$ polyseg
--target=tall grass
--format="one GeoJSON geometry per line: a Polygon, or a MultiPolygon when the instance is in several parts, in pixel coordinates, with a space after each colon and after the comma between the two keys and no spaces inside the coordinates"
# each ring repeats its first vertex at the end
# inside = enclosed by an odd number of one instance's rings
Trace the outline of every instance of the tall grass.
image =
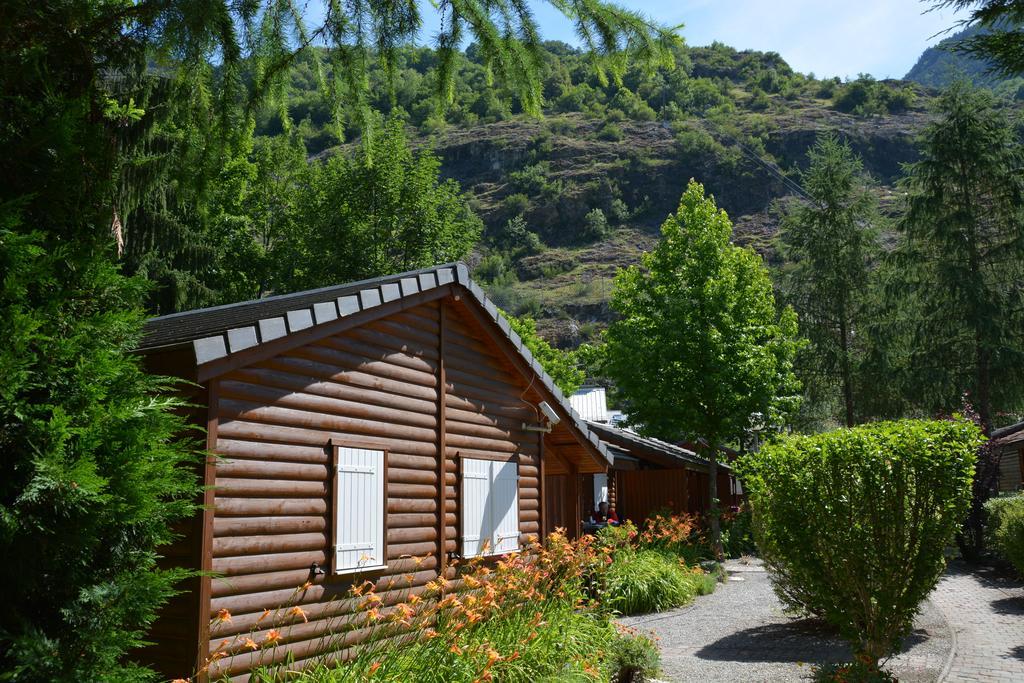
{"type": "Polygon", "coordinates": [[[680,562],[679,558],[664,551],[649,549],[634,551],[623,550],[618,552],[605,575],[602,601],[607,607],[627,615],[662,611],[685,605],[707,588],[707,576],[700,568],[687,568],[680,562]]]}

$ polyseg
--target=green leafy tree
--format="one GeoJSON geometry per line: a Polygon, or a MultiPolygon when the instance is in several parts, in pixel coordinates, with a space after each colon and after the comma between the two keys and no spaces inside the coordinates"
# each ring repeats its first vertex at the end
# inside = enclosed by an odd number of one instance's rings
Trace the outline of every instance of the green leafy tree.
{"type": "MultiPolygon", "coordinates": [[[[991,433],[994,414],[1021,406],[1024,395],[1024,307],[1024,177],[1020,176],[1024,155],[1008,113],[996,107],[993,95],[958,82],[937,100],[937,119],[926,128],[920,140],[921,160],[909,166],[902,187],[907,193],[905,214],[899,224],[900,241],[892,258],[902,277],[891,293],[900,299],[912,344],[905,385],[921,406],[934,411],[956,409],[966,389],[986,435],[991,433]]],[[[963,551],[973,554],[980,550],[984,500],[991,468],[979,466],[972,515],[965,529],[963,551]]]]}
{"type": "Polygon", "coordinates": [[[852,645],[855,654],[877,672],[878,661],[894,653],[909,632],[921,602],[933,590],[945,567],[944,553],[969,505],[975,453],[983,441],[979,428],[967,420],[882,422],[807,436],[787,436],[742,457],[739,468],[753,508],[755,536],[777,595],[790,609],[823,617],[852,645]]]}
{"type": "Polygon", "coordinates": [[[400,121],[392,120],[373,140],[369,152],[361,150],[350,156],[339,156],[309,169],[307,186],[296,202],[289,237],[278,242],[277,254],[286,267],[279,275],[275,291],[293,291],[425,267],[463,258],[479,238],[483,225],[468,206],[455,180],[439,178],[440,159],[428,151],[414,152],[407,141],[400,121]]]}
{"type": "Polygon", "coordinates": [[[662,225],[661,238],[655,250],[642,256],[642,264],[620,271],[615,282],[611,307],[621,316],[607,329],[604,369],[616,383],[631,422],[643,432],[669,440],[688,439],[699,443],[710,464],[709,497],[712,502],[711,525],[716,555],[722,556],[717,491],[717,450],[725,441],[740,439],[756,420],[782,426],[799,404],[799,383],[792,369],[798,346],[796,314],[788,308],[778,312],[768,272],[756,252],[731,244],[732,224],[698,183],[691,181],[676,212],[662,225]]]}
{"type": "Polygon", "coordinates": [[[847,144],[833,135],[822,135],[808,152],[809,168],[802,175],[802,183],[810,196],[810,202],[796,205],[783,219],[780,238],[786,263],[784,282],[786,297],[799,314],[801,329],[811,343],[802,351],[803,361],[800,366],[803,384],[813,399],[826,399],[838,387],[846,426],[853,426],[856,420],[855,399],[858,367],[864,336],[860,332],[867,310],[871,269],[879,255],[877,198],[859,160],[847,144]]]}
{"type": "Polygon", "coordinates": [[[505,314],[514,331],[520,336],[526,346],[565,395],[571,395],[577,391],[585,379],[585,373],[580,368],[574,353],[554,347],[537,332],[536,321],[527,316],[516,317],[505,314]]]}

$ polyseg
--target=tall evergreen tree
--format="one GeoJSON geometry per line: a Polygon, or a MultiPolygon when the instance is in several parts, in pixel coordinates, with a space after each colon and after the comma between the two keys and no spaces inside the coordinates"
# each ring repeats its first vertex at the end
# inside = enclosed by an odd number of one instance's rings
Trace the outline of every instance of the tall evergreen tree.
{"type": "Polygon", "coordinates": [[[109,87],[114,76],[137,77],[144,65],[138,36],[106,23],[114,11],[130,11],[132,5],[69,0],[50,3],[5,2],[0,20],[0,47],[5,55],[0,72],[0,146],[0,272],[0,450],[4,455],[0,468],[0,579],[8,592],[0,605],[0,677],[18,681],[128,681],[148,678],[146,671],[124,660],[124,652],[138,646],[159,605],[169,597],[180,574],[157,569],[157,552],[172,539],[170,524],[191,512],[197,491],[190,449],[176,439],[183,427],[163,381],[144,374],[133,352],[142,323],[143,281],[122,276],[117,265],[119,174],[125,132],[146,115],[130,97],[115,100],[109,87]]]}
{"type": "Polygon", "coordinates": [[[877,199],[860,161],[847,144],[833,135],[822,135],[808,152],[809,167],[802,175],[803,185],[811,197],[811,203],[798,205],[787,214],[782,223],[780,238],[786,263],[784,283],[786,297],[798,313],[802,331],[810,343],[802,353],[804,362],[800,364],[805,387],[814,399],[834,403],[835,391],[838,386],[843,422],[852,427],[857,419],[856,401],[858,364],[863,351],[862,325],[867,303],[870,271],[879,253],[877,199]]]}
{"type": "Polygon", "coordinates": [[[617,276],[611,304],[621,318],[610,325],[606,337],[604,369],[616,383],[631,421],[640,431],[669,440],[687,439],[699,443],[709,462],[709,489],[711,528],[716,555],[722,556],[717,489],[718,448],[726,442],[740,440],[756,421],[778,426],[786,422],[800,403],[799,384],[792,367],[798,347],[796,314],[788,308],[778,312],[770,278],[759,254],[731,244],[732,224],[698,183],[691,181],[676,213],[665,221],[657,248],[642,256],[642,264],[622,270],[617,276]]]}
{"type": "MultiPolygon", "coordinates": [[[[926,128],[920,140],[921,160],[909,166],[902,187],[907,193],[905,214],[899,224],[900,242],[892,258],[903,278],[894,294],[899,297],[911,325],[912,351],[908,360],[909,386],[920,404],[931,410],[957,410],[965,390],[977,412],[983,432],[990,435],[997,412],[1021,407],[1024,396],[1024,244],[1024,153],[1008,113],[998,108],[991,93],[960,83],[951,87],[938,101],[936,120],[926,128]]],[[[964,548],[976,552],[981,547],[981,509],[994,473],[988,463],[979,463],[976,474],[975,499],[964,548]]]]}

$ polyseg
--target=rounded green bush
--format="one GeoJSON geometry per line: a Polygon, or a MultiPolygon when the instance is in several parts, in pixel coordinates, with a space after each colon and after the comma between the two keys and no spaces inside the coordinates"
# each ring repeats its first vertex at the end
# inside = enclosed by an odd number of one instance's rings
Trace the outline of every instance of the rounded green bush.
{"type": "Polygon", "coordinates": [[[820,616],[836,627],[859,655],[874,663],[897,649],[902,637],[908,633],[918,606],[936,584],[945,564],[944,551],[968,510],[976,452],[982,441],[979,429],[968,421],[904,421],[868,425],[809,436],[789,436],[746,456],[739,467],[753,507],[755,536],[778,597],[791,609],[820,616]]]}
{"type": "Polygon", "coordinates": [[[1024,494],[998,498],[988,501],[986,507],[988,514],[988,531],[991,544],[998,554],[1011,563],[1019,574],[1024,576],[1024,494]]]}

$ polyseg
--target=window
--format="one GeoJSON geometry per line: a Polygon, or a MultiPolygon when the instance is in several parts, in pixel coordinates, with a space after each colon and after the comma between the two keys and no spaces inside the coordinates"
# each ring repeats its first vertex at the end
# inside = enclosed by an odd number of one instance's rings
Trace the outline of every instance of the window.
{"type": "Polygon", "coordinates": [[[518,467],[516,463],[462,458],[462,552],[465,557],[502,554],[518,550],[519,538],[518,467]]]}
{"type": "Polygon", "coordinates": [[[386,530],[385,526],[386,496],[386,451],[358,448],[338,447],[335,452],[334,521],[333,531],[334,573],[343,573],[382,568],[386,566],[386,530]]]}

